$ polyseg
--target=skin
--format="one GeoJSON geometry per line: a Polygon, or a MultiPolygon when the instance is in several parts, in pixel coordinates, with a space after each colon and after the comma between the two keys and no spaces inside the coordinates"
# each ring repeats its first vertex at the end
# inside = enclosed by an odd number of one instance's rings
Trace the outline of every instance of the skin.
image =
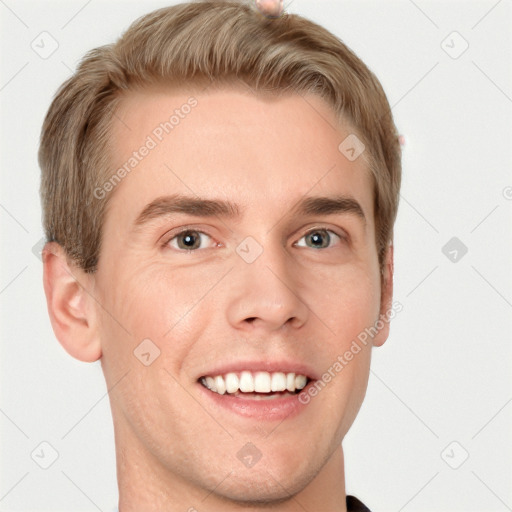
{"type": "Polygon", "coordinates": [[[121,512],[144,511],[286,511],[305,510],[346,511],[342,441],[357,415],[366,391],[372,347],[384,344],[390,328],[386,325],[310,403],[300,414],[283,421],[246,419],[219,408],[203,396],[196,379],[215,364],[250,359],[291,359],[307,363],[321,376],[349,347],[354,338],[391,308],[393,261],[392,245],[388,251],[382,283],[377,259],[371,179],[362,157],[350,162],[337,148],[351,131],[349,126],[338,126],[330,107],[318,96],[289,94],[278,99],[227,86],[206,91],[153,88],[128,94],[122,101],[112,133],[112,169],[122,165],[154,129],[193,94],[199,103],[114,190],[104,223],[98,271],[88,275],[75,266],[56,243],[47,244],[44,253],[44,284],[52,326],[60,342],[71,355],[85,362],[100,359],[108,387],[114,423],[121,512]],[[212,199],[230,199],[244,209],[239,219],[177,215],[156,219],[133,232],[133,223],[140,211],[156,197],[177,192],[212,199]],[[290,216],[291,207],[304,196],[337,194],[349,195],[359,202],[366,217],[366,225],[354,214],[290,216]],[[175,242],[164,245],[183,225],[206,233],[200,247],[188,253],[175,242]],[[160,356],[149,366],[144,366],[132,352],[147,337],[160,348],[160,356]],[[263,247],[263,253],[250,265],[240,257],[235,248],[249,235],[263,247]],[[331,235],[330,246],[318,249],[304,235],[318,227],[349,237],[345,241],[331,235]],[[249,441],[261,451],[262,459],[249,469],[235,455],[249,441]]]}
{"type": "Polygon", "coordinates": [[[273,16],[275,17],[281,15],[283,10],[283,0],[256,0],[256,5],[264,15],[273,16]]]}

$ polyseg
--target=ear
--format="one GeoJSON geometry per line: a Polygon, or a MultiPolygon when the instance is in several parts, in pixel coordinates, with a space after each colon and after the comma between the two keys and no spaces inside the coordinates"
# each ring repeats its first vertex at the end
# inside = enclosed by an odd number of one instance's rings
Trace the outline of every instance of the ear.
{"type": "Polygon", "coordinates": [[[394,260],[393,251],[393,245],[390,241],[385,257],[385,261],[381,275],[381,303],[379,317],[376,321],[376,325],[379,329],[372,341],[373,346],[377,347],[382,346],[389,336],[389,324],[392,307],[393,291],[394,260]]]}
{"type": "Polygon", "coordinates": [[[102,356],[101,345],[96,326],[96,312],[93,298],[87,290],[91,288],[91,276],[73,264],[61,246],[55,242],[48,242],[42,250],[43,266],[43,281],[49,316],[55,335],[65,350],[76,359],[86,362],[92,362],[97,360],[102,356]]]}

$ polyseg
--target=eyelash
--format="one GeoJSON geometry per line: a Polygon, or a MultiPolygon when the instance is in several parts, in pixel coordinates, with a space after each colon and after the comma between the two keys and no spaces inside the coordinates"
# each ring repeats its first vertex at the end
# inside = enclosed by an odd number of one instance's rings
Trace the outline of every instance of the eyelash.
{"type": "MultiPolygon", "coordinates": [[[[213,239],[211,235],[206,232],[199,229],[195,229],[192,227],[188,227],[183,229],[169,237],[167,237],[162,245],[164,247],[168,247],[171,241],[184,234],[190,232],[197,233],[201,235],[205,235],[213,239]]],[[[346,236],[336,232],[329,228],[320,226],[311,229],[306,232],[299,240],[301,240],[310,234],[320,231],[323,231],[333,235],[338,238],[343,243],[349,242],[346,236]]],[[[200,251],[206,249],[191,249],[171,248],[175,251],[187,253],[200,251]]],[[[314,250],[333,248],[330,246],[329,247],[316,249],[314,250]]],[[[302,245],[300,247],[306,247],[308,246],[302,245]]],[[[297,242],[293,245],[296,246],[297,242]]]]}

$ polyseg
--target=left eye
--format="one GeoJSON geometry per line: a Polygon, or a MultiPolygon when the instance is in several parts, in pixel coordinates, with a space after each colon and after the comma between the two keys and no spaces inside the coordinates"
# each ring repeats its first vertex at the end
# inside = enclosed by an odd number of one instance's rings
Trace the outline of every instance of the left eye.
{"type": "Polygon", "coordinates": [[[317,229],[310,231],[298,241],[295,245],[302,247],[309,247],[317,249],[321,249],[329,247],[333,235],[336,239],[341,240],[341,237],[335,233],[331,230],[325,229],[317,229]],[[305,240],[305,243],[300,243],[300,240],[305,240]],[[310,243],[313,245],[306,245],[310,243]]]}
{"type": "Polygon", "coordinates": [[[205,240],[205,238],[211,238],[210,236],[203,232],[195,230],[186,230],[179,233],[169,240],[169,244],[176,249],[181,250],[185,250],[189,251],[198,249],[201,245],[201,242],[205,240]]]}

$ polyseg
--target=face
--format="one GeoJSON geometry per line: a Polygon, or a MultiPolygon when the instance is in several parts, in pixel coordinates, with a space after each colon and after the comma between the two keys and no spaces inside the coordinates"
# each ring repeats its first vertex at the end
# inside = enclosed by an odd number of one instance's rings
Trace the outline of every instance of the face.
{"type": "Polygon", "coordinates": [[[338,126],[328,105],[318,97],[291,95],[274,98],[226,88],[199,92],[154,89],[130,94],[121,103],[112,135],[112,156],[115,171],[131,160],[132,167],[114,189],[105,218],[98,270],[93,278],[103,355],[102,364],[110,394],[117,443],[126,461],[135,460],[157,479],[177,481],[236,500],[272,500],[305,488],[321,473],[355,418],[365,394],[372,344],[365,345],[341,371],[333,368],[360,333],[378,319],[381,311],[381,286],[375,238],[371,179],[362,157],[350,162],[337,148],[351,132],[348,126],[338,126]],[[316,396],[300,400],[318,381],[316,396]],[[321,376],[331,368],[331,379],[326,385],[321,376]],[[173,126],[165,124],[174,112],[173,126]]]}

